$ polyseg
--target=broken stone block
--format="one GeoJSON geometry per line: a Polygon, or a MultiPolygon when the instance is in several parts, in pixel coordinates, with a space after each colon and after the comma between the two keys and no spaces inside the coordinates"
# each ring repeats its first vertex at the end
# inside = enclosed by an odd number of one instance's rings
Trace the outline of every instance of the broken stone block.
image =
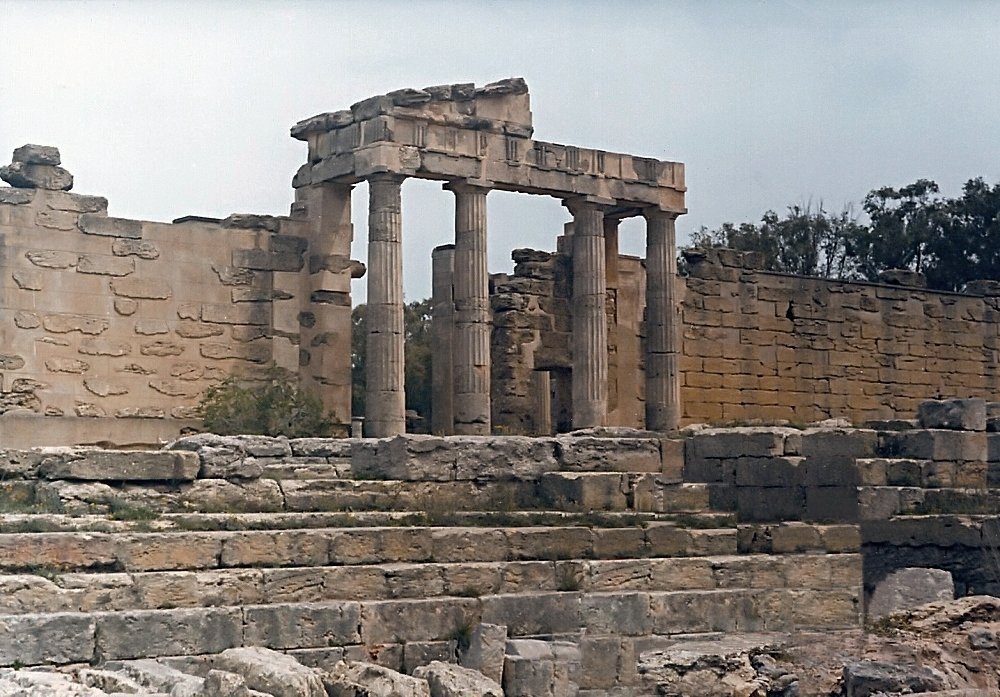
{"type": "Polygon", "coordinates": [[[483,623],[476,625],[469,639],[468,646],[459,649],[459,664],[465,667],[477,671],[497,683],[502,682],[505,649],[507,638],[507,630],[506,626],[483,623]]]}
{"type": "Polygon", "coordinates": [[[907,286],[917,288],[926,288],[926,276],[922,273],[905,269],[889,269],[883,271],[878,274],[878,278],[879,282],[891,285],[907,286]]]}
{"type": "Polygon", "coordinates": [[[869,697],[886,693],[895,694],[917,692],[934,692],[943,690],[946,684],[944,676],[931,668],[874,661],[859,661],[845,665],[843,671],[844,694],[853,697],[869,697]]]}
{"type": "Polygon", "coordinates": [[[248,688],[278,697],[326,697],[326,691],[317,672],[304,666],[296,660],[286,654],[260,647],[229,649],[214,657],[213,662],[216,667],[243,677],[248,688]]]}
{"type": "Polygon", "coordinates": [[[129,661],[118,664],[117,670],[126,676],[151,689],[170,694],[173,697],[200,697],[203,693],[203,678],[186,673],[152,659],[139,659],[134,661],[129,661]]]}
{"type": "Polygon", "coordinates": [[[922,428],[933,429],[943,429],[973,431],[985,431],[987,426],[987,411],[985,399],[974,398],[972,399],[928,400],[921,403],[918,408],[918,419],[922,428]]]}
{"type": "Polygon", "coordinates": [[[220,670],[210,670],[203,684],[203,697],[250,697],[250,692],[243,677],[234,673],[220,670]]]}
{"type": "Polygon", "coordinates": [[[73,188],[73,177],[66,169],[57,166],[14,162],[12,164],[0,167],[0,179],[15,187],[24,188],[33,188],[60,191],[67,191],[73,188]]]}
{"type": "Polygon", "coordinates": [[[13,152],[12,161],[30,164],[49,165],[56,166],[61,164],[61,157],[58,148],[51,146],[47,146],[32,144],[27,144],[17,148],[13,152]]]}
{"type": "Polygon", "coordinates": [[[279,217],[267,215],[249,214],[232,214],[221,221],[221,227],[226,228],[253,229],[260,229],[278,233],[280,221],[279,217]]]}
{"type": "Polygon", "coordinates": [[[102,481],[191,481],[197,476],[200,464],[197,454],[179,451],[122,451],[61,448],[42,450],[46,452],[53,450],[43,461],[40,467],[40,475],[48,479],[102,481]]]}
{"type": "Polygon", "coordinates": [[[483,697],[504,697],[501,686],[495,681],[474,670],[441,661],[434,661],[413,671],[413,676],[428,681],[431,697],[466,697],[472,695],[483,697]]]}
{"type": "Polygon", "coordinates": [[[880,618],[898,611],[911,609],[930,602],[953,599],[955,592],[952,574],[947,570],[931,568],[916,568],[908,567],[896,571],[888,575],[876,587],[868,603],[868,616],[872,619],[880,618]]]}
{"type": "Polygon", "coordinates": [[[427,681],[406,675],[378,665],[363,662],[341,661],[334,665],[322,678],[329,697],[430,697],[430,689],[427,681]]]}

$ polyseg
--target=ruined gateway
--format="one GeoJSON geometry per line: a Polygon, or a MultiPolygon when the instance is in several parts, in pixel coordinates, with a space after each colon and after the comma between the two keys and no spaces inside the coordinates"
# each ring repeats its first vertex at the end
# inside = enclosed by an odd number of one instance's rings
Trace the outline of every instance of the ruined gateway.
{"type": "Polygon", "coordinates": [[[516,78],[480,87],[464,84],[395,92],[301,122],[292,133],[309,144],[308,161],[295,176],[296,200],[288,217],[235,215],[219,222],[190,216],[168,224],[110,218],[103,198],[67,193],[72,182],[55,149],[26,145],[0,173],[13,187],[0,189],[3,413],[0,425],[0,694],[63,695],[570,695],[742,695],[997,694],[1000,620],[997,512],[1000,481],[1000,408],[988,401],[996,392],[997,292],[989,282],[962,296],[888,284],[853,284],[762,273],[753,257],[723,250],[688,257],[689,276],[676,278],[673,223],[684,210],[683,165],[534,141],[526,85],[516,78]],[[368,438],[178,437],[203,389],[226,375],[276,363],[319,392],[345,432],[350,419],[350,281],[366,269],[371,311],[368,438]],[[437,384],[438,437],[403,434],[399,184],[409,175],[445,180],[456,201],[456,244],[435,250],[435,311],[437,371],[453,371],[437,384]],[[490,188],[558,196],[574,218],[552,253],[516,249],[513,275],[485,273],[485,207],[490,188]],[[350,260],[350,188],[363,178],[370,182],[368,264],[350,260]],[[627,215],[646,219],[645,260],[618,255],[615,226],[627,215]],[[677,427],[749,419],[808,423],[812,426],[677,427]]]}

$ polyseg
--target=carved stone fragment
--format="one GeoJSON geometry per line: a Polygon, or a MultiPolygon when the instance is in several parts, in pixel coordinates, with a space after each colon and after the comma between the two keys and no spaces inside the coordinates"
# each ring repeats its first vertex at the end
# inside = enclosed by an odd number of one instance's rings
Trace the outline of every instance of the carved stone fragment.
{"type": "Polygon", "coordinates": [[[43,317],[43,325],[46,330],[57,334],[75,332],[91,335],[97,335],[107,330],[109,324],[106,318],[72,314],[54,314],[43,317]]]}
{"type": "Polygon", "coordinates": [[[154,243],[147,241],[128,238],[115,239],[112,244],[112,253],[116,256],[135,256],[144,259],[150,260],[159,258],[160,254],[160,250],[154,243]]]}
{"type": "Polygon", "coordinates": [[[146,279],[133,277],[117,279],[111,282],[111,290],[116,295],[136,299],[155,299],[164,300],[172,297],[172,291],[169,284],[165,281],[160,279],[146,279]]]}

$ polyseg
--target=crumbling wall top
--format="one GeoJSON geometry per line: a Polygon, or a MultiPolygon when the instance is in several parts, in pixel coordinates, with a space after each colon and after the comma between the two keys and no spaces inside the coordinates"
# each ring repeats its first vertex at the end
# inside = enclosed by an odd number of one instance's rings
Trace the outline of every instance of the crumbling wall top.
{"type": "Polygon", "coordinates": [[[366,99],[345,110],[320,114],[295,124],[290,135],[308,143],[308,160],[295,175],[292,186],[299,188],[330,182],[351,185],[379,173],[447,181],[468,181],[485,188],[554,196],[565,200],[583,197],[606,207],[606,213],[616,217],[640,215],[650,207],[678,215],[686,212],[683,163],[534,140],[528,88],[523,78],[509,78],[478,87],[471,83],[399,90],[366,99]]]}
{"type": "Polygon", "coordinates": [[[418,116],[442,124],[502,133],[518,137],[530,137],[533,132],[527,85],[523,78],[514,77],[477,87],[474,83],[461,83],[426,87],[421,89],[405,88],[365,99],[352,105],[349,109],[320,114],[299,122],[291,130],[292,137],[307,142],[309,135],[340,129],[382,115],[418,116]]]}

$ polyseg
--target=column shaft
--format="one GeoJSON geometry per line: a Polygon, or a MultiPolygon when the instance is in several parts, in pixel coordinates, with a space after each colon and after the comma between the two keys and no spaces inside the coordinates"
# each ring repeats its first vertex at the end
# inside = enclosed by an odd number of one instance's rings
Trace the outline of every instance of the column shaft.
{"type": "Polygon", "coordinates": [[[574,201],[568,205],[574,216],[574,233],[572,237],[573,276],[572,359],[572,400],[574,428],[605,426],[607,406],[608,355],[606,301],[606,279],[603,212],[596,204],[583,201],[574,201]]]}
{"type": "Polygon", "coordinates": [[[674,430],[678,427],[681,414],[679,364],[678,306],[675,295],[676,265],[675,234],[675,215],[659,211],[646,212],[647,234],[646,261],[646,360],[645,364],[646,398],[646,429],[660,431],[674,430]]]}
{"type": "Polygon", "coordinates": [[[369,177],[368,263],[367,334],[366,365],[366,435],[373,437],[386,437],[405,433],[404,349],[403,292],[401,238],[401,177],[389,174],[379,174],[369,177]]]}
{"type": "Polygon", "coordinates": [[[469,435],[487,435],[491,432],[490,395],[490,311],[488,290],[486,197],[489,192],[487,188],[461,183],[452,183],[447,186],[456,196],[454,272],[455,333],[454,350],[454,433],[469,435]]]}
{"type": "Polygon", "coordinates": [[[454,433],[454,415],[453,402],[454,390],[453,367],[453,351],[455,312],[453,294],[455,251],[453,245],[444,245],[434,249],[432,255],[432,305],[431,328],[432,412],[431,432],[436,435],[450,435],[454,433]]]}

